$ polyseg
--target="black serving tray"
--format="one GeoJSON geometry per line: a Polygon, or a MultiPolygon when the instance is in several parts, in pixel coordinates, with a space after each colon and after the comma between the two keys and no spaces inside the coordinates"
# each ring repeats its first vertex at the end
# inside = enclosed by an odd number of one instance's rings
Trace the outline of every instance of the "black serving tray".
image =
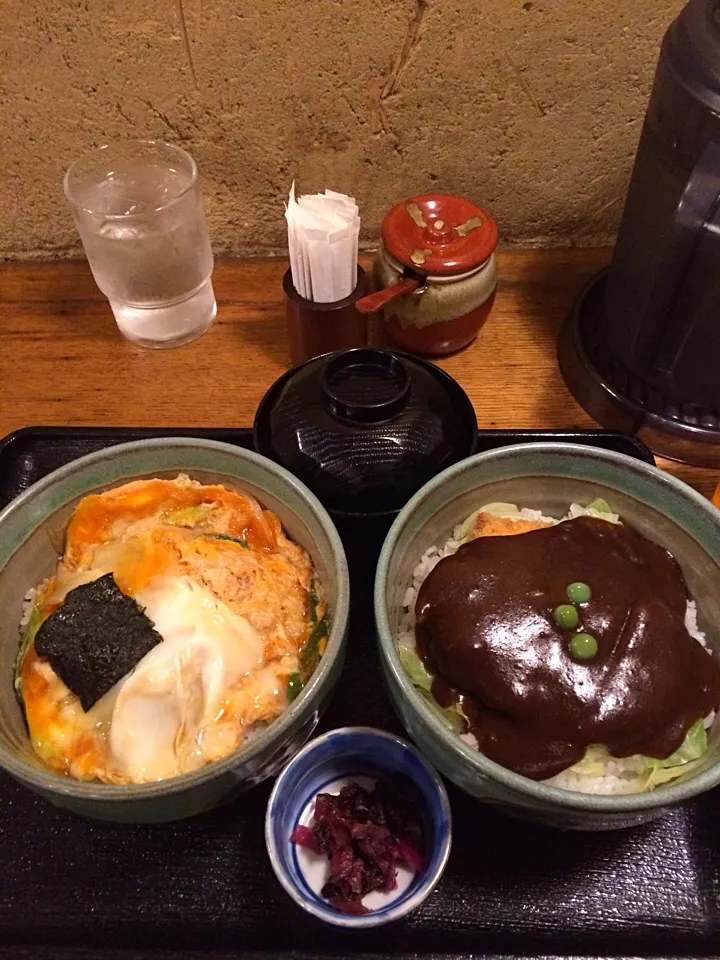
{"type": "MultiPolygon", "coordinates": [[[[447,870],[435,893],[408,919],[371,932],[348,932],[326,927],[297,909],[274,879],[264,847],[263,824],[270,784],[262,784],[226,807],[182,823],[147,826],[114,825],[86,820],[55,809],[0,773],[0,955],[22,958],[42,956],[88,960],[126,960],[151,954],[169,960],[209,957],[308,958],[487,958],[499,956],[656,957],[717,955],[720,951],[720,791],[714,791],[651,825],[615,833],[563,833],[506,818],[449,786],[454,822],[454,844],[447,870]]],[[[348,663],[321,727],[366,723],[402,733],[383,688],[372,624],[372,569],[384,530],[350,523],[342,528],[354,580],[348,663]]],[[[250,430],[28,428],[0,441],[0,506],[60,464],[111,444],[152,436],[187,435],[210,437],[250,447],[250,430]]],[[[652,461],[646,447],[631,438],[600,431],[564,433],[480,431],[479,450],[538,439],[562,439],[590,443],[652,461]]]]}

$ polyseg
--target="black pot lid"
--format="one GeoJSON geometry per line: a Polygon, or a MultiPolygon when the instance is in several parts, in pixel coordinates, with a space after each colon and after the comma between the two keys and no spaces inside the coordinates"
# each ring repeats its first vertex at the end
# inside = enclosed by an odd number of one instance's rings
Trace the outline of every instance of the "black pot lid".
{"type": "Polygon", "coordinates": [[[290,470],[309,487],[332,513],[349,515],[386,514],[397,512],[419,488],[443,469],[473,453],[477,440],[477,422],[471,402],[459,384],[435,365],[396,351],[359,348],[316,357],[287,372],[270,388],[258,408],[254,425],[255,450],[290,470]]]}

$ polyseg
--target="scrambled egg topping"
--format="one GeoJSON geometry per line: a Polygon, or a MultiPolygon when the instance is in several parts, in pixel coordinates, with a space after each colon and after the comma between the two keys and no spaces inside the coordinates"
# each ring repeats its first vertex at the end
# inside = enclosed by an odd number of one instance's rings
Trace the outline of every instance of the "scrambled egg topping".
{"type": "Polygon", "coordinates": [[[121,591],[137,600],[164,639],[86,713],[75,696],[30,645],[21,663],[18,678],[33,746],[40,757],[55,770],[80,780],[97,780],[116,784],[150,782],[189,772],[238,748],[253,725],[274,720],[288,706],[288,678],[298,670],[301,651],[325,605],[314,594],[312,561],[304,550],[287,538],[277,517],[248,494],[179,477],[174,480],[139,480],[80,501],[69,523],[64,554],[54,575],[38,587],[34,602],[38,624],[53,612],[71,589],[111,572],[121,591]]]}

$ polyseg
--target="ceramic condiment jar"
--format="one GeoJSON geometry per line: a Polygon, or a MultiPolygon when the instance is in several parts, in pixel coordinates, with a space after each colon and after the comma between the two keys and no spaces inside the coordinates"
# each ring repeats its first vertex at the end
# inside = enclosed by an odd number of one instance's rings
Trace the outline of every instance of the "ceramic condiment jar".
{"type": "Polygon", "coordinates": [[[375,259],[374,285],[386,294],[382,312],[388,335],[393,342],[409,352],[430,356],[442,356],[462,349],[474,340],[489,315],[494,300],[497,282],[495,254],[498,238],[497,225],[490,214],[467,199],[448,194],[434,193],[414,197],[393,207],[383,219],[381,244],[375,259]]]}

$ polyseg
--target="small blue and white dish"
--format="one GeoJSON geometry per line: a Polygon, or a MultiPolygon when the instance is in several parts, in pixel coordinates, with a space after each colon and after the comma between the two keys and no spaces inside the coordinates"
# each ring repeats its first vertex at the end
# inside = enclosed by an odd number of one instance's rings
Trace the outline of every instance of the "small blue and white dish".
{"type": "Polygon", "coordinates": [[[268,803],[265,828],[266,845],[275,874],[290,897],[307,912],[328,923],[350,929],[366,929],[404,917],[422,903],[440,880],[449,856],[451,841],[451,812],[445,788],[436,772],[414,748],[393,734],[366,727],[348,727],[333,730],[311,741],[295,756],[278,777],[268,803]],[[329,873],[329,861],[290,841],[291,836],[298,825],[308,826],[313,818],[315,799],[319,793],[338,793],[343,785],[352,780],[369,789],[378,778],[390,774],[403,774],[416,786],[422,799],[425,868],[417,873],[399,867],[397,888],[387,893],[376,891],[363,898],[363,905],[371,911],[363,914],[348,914],[335,909],[320,893],[329,873]]]}

